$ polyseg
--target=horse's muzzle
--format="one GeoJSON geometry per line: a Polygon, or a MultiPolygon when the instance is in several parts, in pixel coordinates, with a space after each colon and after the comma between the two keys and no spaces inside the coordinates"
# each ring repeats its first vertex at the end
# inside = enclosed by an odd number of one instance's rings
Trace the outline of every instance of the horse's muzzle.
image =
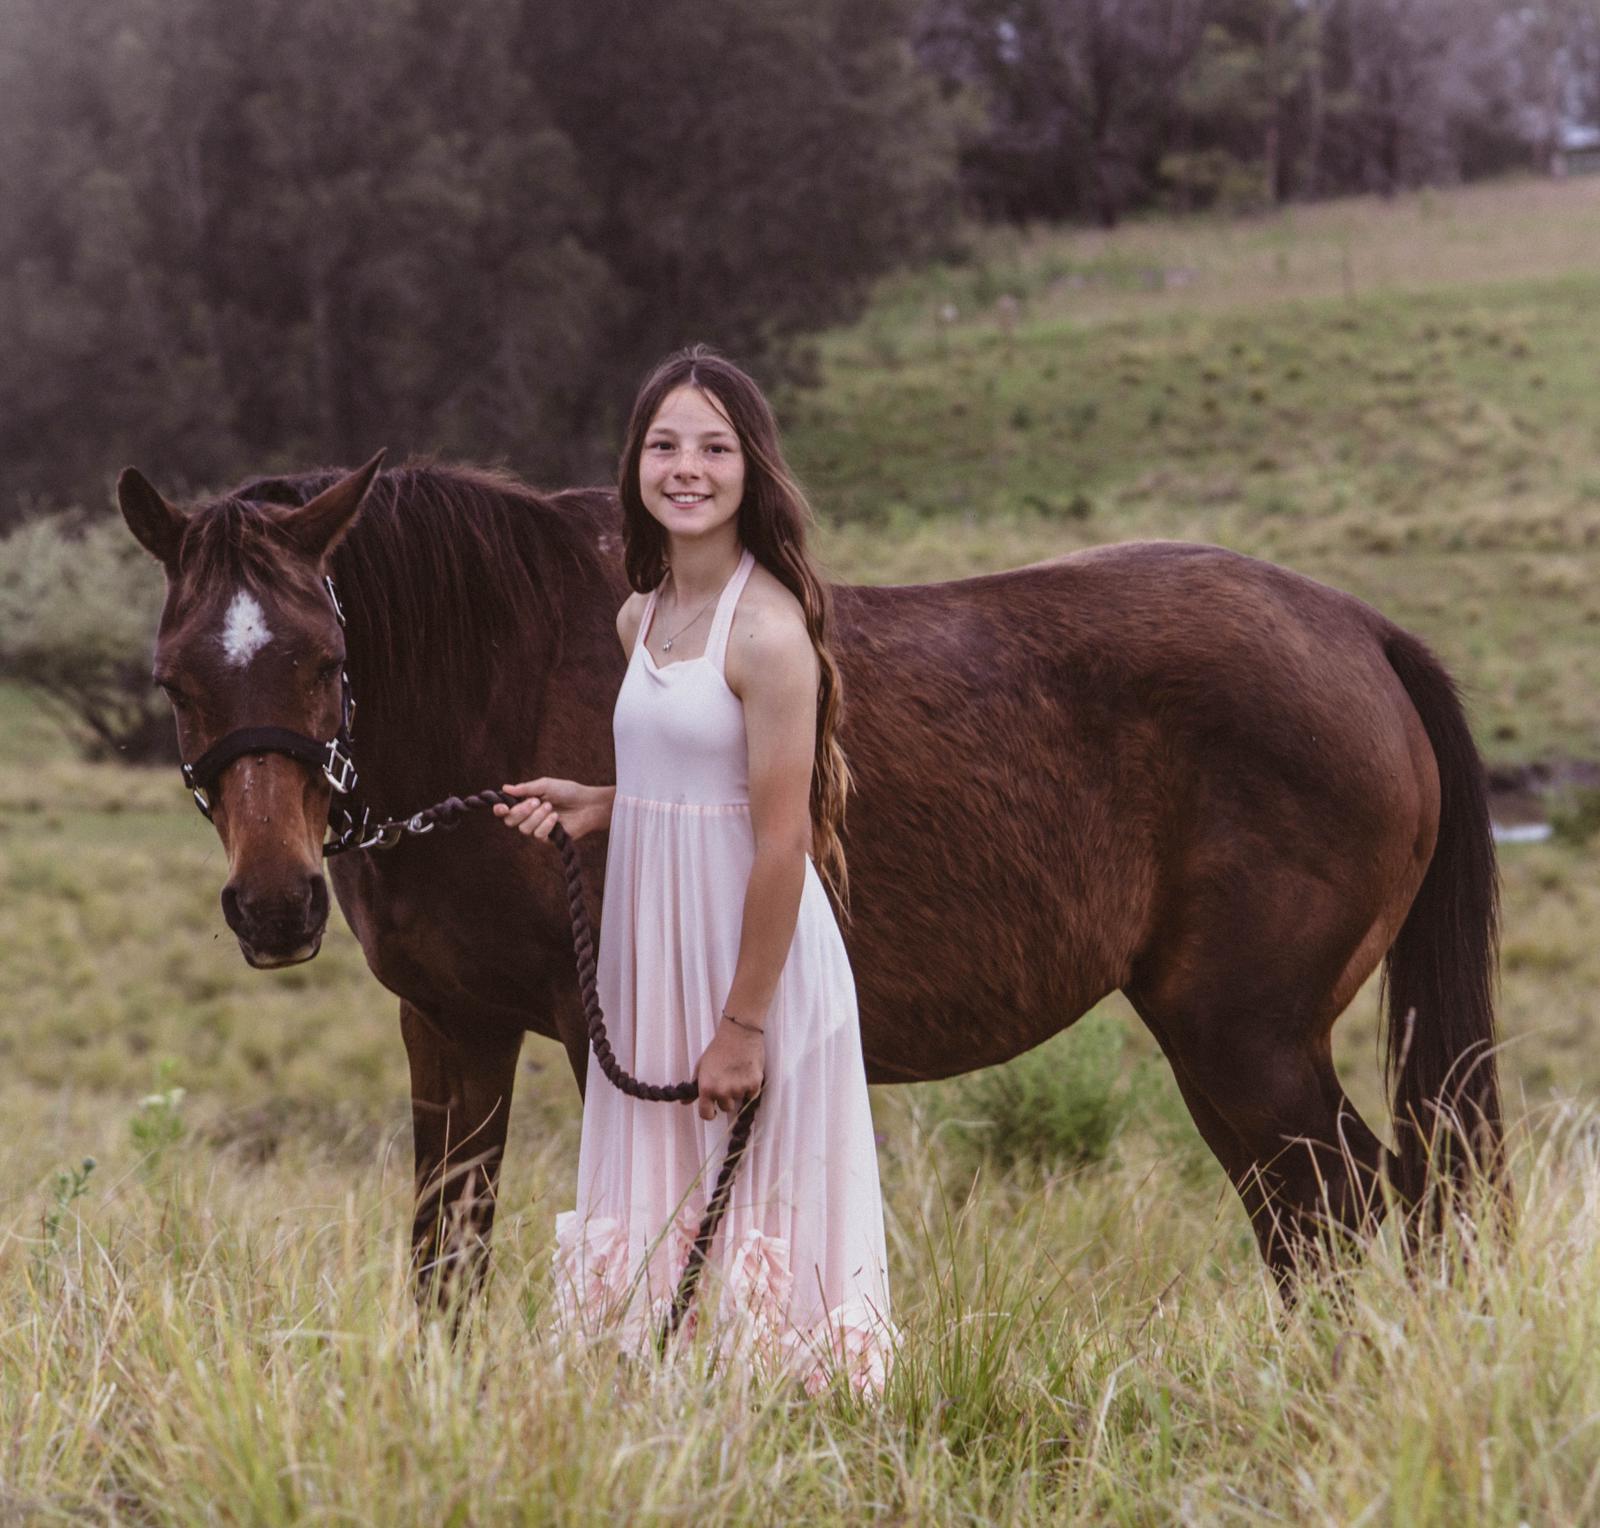
{"type": "Polygon", "coordinates": [[[247,963],[256,968],[272,968],[306,962],[318,953],[328,917],[330,899],[324,875],[315,872],[295,886],[266,893],[252,893],[247,885],[231,880],[220,893],[224,919],[235,934],[247,963]]]}

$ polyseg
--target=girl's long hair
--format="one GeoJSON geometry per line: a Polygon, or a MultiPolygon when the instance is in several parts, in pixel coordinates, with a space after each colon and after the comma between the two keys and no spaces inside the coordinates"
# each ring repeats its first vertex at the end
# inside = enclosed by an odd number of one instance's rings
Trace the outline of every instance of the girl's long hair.
{"type": "Polygon", "coordinates": [[[806,548],[807,530],[814,521],[813,510],[784,460],[773,410],[757,385],[744,371],[705,345],[695,345],[670,355],[648,376],[633,405],[620,462],[618,490],[624,513],[624,561],[629,584],[640,593],[656,588],[668,571],[666,531],[644,506],[639,485],[640,463],[648,428],[668,395],[683,385],[699,389],[732,426],[745,457],[745,488],[736,523],[740,541],[799,601],[820,668],[815,751],[810,796],[814,859],[843,917],[848,917],[848,874],[841,834],[851,779],[847,762],[837,737],[843,706],[842,683],[831,650],[831,601],[806,548]]]}

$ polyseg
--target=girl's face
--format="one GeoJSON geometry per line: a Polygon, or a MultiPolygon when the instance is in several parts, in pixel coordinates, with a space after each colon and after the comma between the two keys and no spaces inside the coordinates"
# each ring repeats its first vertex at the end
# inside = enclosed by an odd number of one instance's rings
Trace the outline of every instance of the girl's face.
{"type": "Polygon", "coordinates": [[[667,395],[647,429],[639,466],[640,490],[644,507],[672,537],[699,538],[717,531],[734,519],[744,496],[746,460],[738,437],[722,413],[699,388],[683,385],[667,395]]]}

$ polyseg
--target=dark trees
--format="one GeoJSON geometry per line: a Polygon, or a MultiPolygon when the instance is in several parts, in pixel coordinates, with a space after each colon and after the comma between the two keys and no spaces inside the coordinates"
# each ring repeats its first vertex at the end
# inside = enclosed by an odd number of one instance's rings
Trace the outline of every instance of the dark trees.
{"type": "Polygon", "coordinates": [[[614,449],[615,417],[637,373],[668,345],[696,337],[723,343],[774,377],[793,364],[798,337],[851,313],[872,277],[927,244],[949,205],[949,142],[933,87],[915,70],[899,5],[755,0],[242,0],[13,0],[0,45],[0,354],[0,449],[8,468],[0,526],[40,500],[99,502],[112,472],[134,458],[168,484],[217,482],[246,471],[354,460],[380,445],[507,461],[537,477],[604,474],[614,449]]]}
{"type": "Polygon", "coordinates": [[[974,205],[990,216],[1110,221],[1132,206],[1250,208],[1300,197],[1408,187],[1517,168],[1544,168],[1558,128],[1600,114],[1600,0],[926,0],[918,53],[950,91],[976,100],[962,140],[963,183],[974,205]]]}
{"type": "Polygon", "coordinates": [[[1201,0],[935,0],[926,13],[919,45],[923,58],[950,83],[965,86],[983,103],[984,114],[962,144],[964,182],[981,212],[999,217],[1089,217],[1112,225],[1128,207],[1144,201],[1162,155],[1180,132],[1179,85],[1201,42],[1201,0]]]}

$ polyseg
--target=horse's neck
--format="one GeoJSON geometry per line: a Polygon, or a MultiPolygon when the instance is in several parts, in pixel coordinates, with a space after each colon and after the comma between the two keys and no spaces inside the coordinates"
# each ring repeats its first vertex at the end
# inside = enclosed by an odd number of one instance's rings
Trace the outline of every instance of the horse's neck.
{"type": "Polygon", "coordinates": [[[566,600],[564,626],[559,643],[544,641],[538,680],[533,685],[537,718],[533,741],[538,771],[583,779],[585,783],[609,783],[615,779],[611,723],[616,697],[627,667],[627,658],[617,637],[616,616],[626,591],[618,559],[615,582],[596,583],[566,600]]]}
{"type": "MultiPolygon", "coordinates": [[[[560,773],[598,781],[612,778],[610,715],[626,664],[615,632],[615,615],[625,590],[619,538],[603,512],[592,510],[603,566],[583,577],[570,567],[559,570],[561,630],[556,633],[534,617],[517,628],[512,641],[496,643],[484,681],[484,703],[453,705],[449,696],[432,690],[418,703],[362,707],[358,684],[355,748],[365,802],[383,812],[408,812],[449,794],[463,794],[540,773],[560,773]]],[[[372,650],[358,612],[351,613],[349,638],[353,654],[372,650]]],[[[530,582],[541,570],[529,569],[530,582]]]]}

